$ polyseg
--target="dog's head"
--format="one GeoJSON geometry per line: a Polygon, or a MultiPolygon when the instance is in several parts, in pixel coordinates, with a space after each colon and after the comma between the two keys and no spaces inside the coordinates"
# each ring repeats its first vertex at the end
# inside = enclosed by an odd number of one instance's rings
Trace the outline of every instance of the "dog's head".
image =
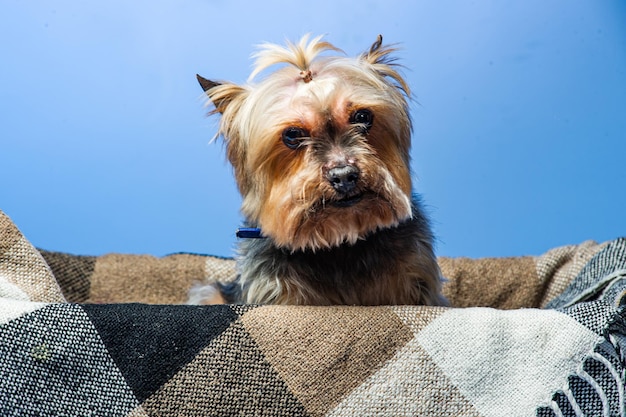
{"type": "Polygon", "coordinates": [[[409,94],[408,86],[393,64],[393,48],[383,46],[380,35],[368,51],[354,58],[328,53],[341,51],[319,37],[304,36],[297,44],[288,43],[286,47],[270,44],[264,44],[256,55],[256,66],[246,85],[211,81],[198,76],[199,81],[221,118],[218,132],[226,141],[228,158],[233,166],[238,186],[243,198],[242,211],[249,223],[261,228],[264,235],[274,240],[277,246],[292,250],[316,250],[354,242],[379,229],[392,227],[411,217],[411,181],[409,163],[411,128],[407,99],[409,94]],[[259,73],[276,64],[283,65],[257,83],[253,80],[259,73]]]}

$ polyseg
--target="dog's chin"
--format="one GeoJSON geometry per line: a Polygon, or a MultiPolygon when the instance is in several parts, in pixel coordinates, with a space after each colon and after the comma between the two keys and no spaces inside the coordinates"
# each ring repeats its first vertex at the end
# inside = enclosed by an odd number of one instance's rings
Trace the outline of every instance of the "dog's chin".
{"type": "Polygon", "coordinates": [[[339,198],[335,199],[330,202],[330,205],[340,208],[345,208],[352,207],[356,205],[362,201],[366,193],[360,192],[362,193],[357,193],[353,195],[343,196],[339,198]]]}
{"type": "Polygon", "coordinates": [[[262,226],[264,233],[274,241],[276,245],[292,252],[329,250],[344,245],[354,245],[358,240],[363,240],[377,231],[397,226],[402,222],[411,218],[410,199],[405,205],[403,198],[401,203],[384,199],[372,192],[366,191],[343,196],[335,196],[335,198],[321,200],[302,212],[298,218],[286,219],[277,230],[268,230],[262,226]]]}

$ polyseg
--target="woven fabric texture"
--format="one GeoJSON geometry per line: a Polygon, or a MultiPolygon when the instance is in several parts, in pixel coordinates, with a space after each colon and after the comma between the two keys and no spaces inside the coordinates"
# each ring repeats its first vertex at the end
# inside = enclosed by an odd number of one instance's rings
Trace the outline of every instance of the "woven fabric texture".
{"type": "Polygon", "coordinates": [[[509,416],[625,416],[626,322],[626,239],[598,244],[590,242],[554,249],[535,257],[475,259],[440,258],[441,267],[448,280],[444,290],[453,307],[395,306],[367,307],[315,307],[230,305],[200,306],[184,305],[188,289],[196,283],[232,280],[236,274],[234,260],[182,253],[159,258],[142,255],[79,256],[34,249],[6,215],[0,212],[0,416],[13,416],[509,416]]]}

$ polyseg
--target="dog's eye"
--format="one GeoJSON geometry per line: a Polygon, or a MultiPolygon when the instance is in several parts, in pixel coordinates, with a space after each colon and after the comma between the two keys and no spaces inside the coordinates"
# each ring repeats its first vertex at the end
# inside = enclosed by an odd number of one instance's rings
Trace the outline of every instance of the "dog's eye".
{"type": "Polygon", "coordinates": [[[354,112],[350,117],[349,122],[352,124],[358,124],[363,125],[364,129],[363,133],[367,133],[373,124],[374,115],[370,110],[366,109],[359,109],[354,112]]]}
{"type": "Polygon", "coordinates": [[[291,149],[296,149],[300,146],[303,139],[309,136],[308,132],[302,128],[296,127],[288,127],[283,131],[282,136],[282,140],[285,145],[291,149]]]}

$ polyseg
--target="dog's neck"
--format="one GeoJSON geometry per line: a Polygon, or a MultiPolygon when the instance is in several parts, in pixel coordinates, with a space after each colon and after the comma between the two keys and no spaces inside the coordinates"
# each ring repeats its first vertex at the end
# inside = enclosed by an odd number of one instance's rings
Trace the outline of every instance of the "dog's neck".
{"type": "Polygon", "coordinates": [[[265,238],[262,233],[260,228],[254,227],[241,227],[237,229],[236,233],[236,237],[242,239],[258,239],[265,238]]]}
{"type": "Polygon", "coordinates": [[[285,304],[426,304],[428,300],[422,299],[425,288],[432,288],[439,279],[439,271],[432,249],[432,239],[427,221],[421,210],[414,210],[413,217],[394,227],[374,231],[354,244],[346,244],[316,251],[308,250],[291,251],[276,245],[270,237],[261,239],[248,238],[252,235],[263,237],[259,229],[244,232],[246,238],[239,241],[239,262],[242,273],[232,290],[230,302],[285,304]]]}

